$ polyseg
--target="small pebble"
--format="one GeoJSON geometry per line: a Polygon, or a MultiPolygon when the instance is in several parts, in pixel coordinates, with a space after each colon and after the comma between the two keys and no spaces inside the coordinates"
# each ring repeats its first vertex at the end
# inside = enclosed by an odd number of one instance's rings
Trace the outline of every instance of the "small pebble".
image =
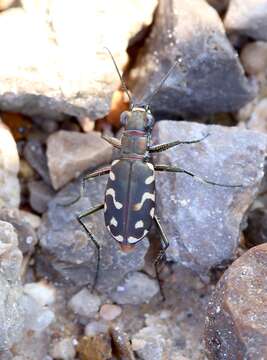
{"type": "Polygon", "coordinates": [[[90,293],[87,289],[84,288],[79,292],[72,297],[69,302],[68,305],[73,312],[81,316],[90,317],[90,316],[94,316],[97,311],[98,311],[101,304],[101,301],[99,296],[95,294],[90,293]]]}
{"type": "Polygon", "coordinates": [[[248,43],[242,50],[240,58],[243,65],[246,71],[249,75],[255,75],[262,72],[266,71],[267,65],[267,42],[258,41],[256,42],[248,43]]]}
{"type": "Polygon", "coordinates": [[[108,329],[108,325],[106,322],[102,321],[93,321],[89,323],[88,323],[85,328],[84,332],[86,336],[94,336],[101,333],[107,333],[108,329]]]}
{"type": "Polygon", "coordinates": [[[32,226],[32,228],[36,230],[40,226],[41,222],[41,218],[39,216],[28,211],[23,210],[19,210],[20,215],[23,220],[32,226]]]}
{"type": "Polygon", "coordinates": [[[113,320],[121,314],[122,310],[120,306],[112,304],[103,304],[100,310],[100,314],[101,318],[102,318],[107,321],[111,321],[113,320]]]}
{"type": "Polygon", "coordinates": [[[29,283],[24,285],[24,292],[36,300],[41,306],[50,305],[54,303],[55,299],[55,290],[53,286],[44,282],[40,281],[41,282],[33,283],[29,283]]]}
{"type": "Polygon", "coordinates": [[[73,340],[70,338],[65,338],[53,344],[51,354],[54,359],[70,360],[74,359],[76,351],[75,352],[75,348],[73,344],[73,340]]]}

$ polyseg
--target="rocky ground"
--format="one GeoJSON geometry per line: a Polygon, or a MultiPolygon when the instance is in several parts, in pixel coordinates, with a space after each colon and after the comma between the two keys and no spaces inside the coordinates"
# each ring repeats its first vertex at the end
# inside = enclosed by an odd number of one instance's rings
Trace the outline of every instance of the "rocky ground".
{"type": "Polygon", "coordinates": [[[89,2],[79,1],[62,4],[56,0],[32,1],[0,0],[1,57],[0,62],[0,360],[109,360],[178,360],[231,359],[267,360],[267,182],[265,174],[267,145],[267,0],[208,0],[168,0],[89,2]],[[193,177],[185,173],[158,173],[156,178],[157,194],[157,213],[170,242],[160,273],[165,300],[161,296],[153,265],[160,246],[158,233],[154,227],[133,253],[123,253],[105,228],[102,213],[94,214],[86,223],[99,240],[101,258],[97,288],[92,291],[97,262],[96,249],[76,220],[77,215],[102,202],[107,176],[87,182],[83,197],[75,204],[63,206],[76,198],[80,190],[81,178],[87,173],[110,163],[113,157],[112,147],[101,138],[101,134],[120,138],[122,131],[118,115],[129,106],[110,57],[104,46],[111,49],[135,102],[148,102],[157,120],[153,133],[153,143],[204,138],[200,143],[180,145],[154,157],[154,163],[175,165],[197,176],[193,177]],[[150,95],[176,60],[178,64],[156,95],[150,100],[150,95]],[[232,185],[237,187],[224,187],[213,185],[208,182],[232,185]]]}

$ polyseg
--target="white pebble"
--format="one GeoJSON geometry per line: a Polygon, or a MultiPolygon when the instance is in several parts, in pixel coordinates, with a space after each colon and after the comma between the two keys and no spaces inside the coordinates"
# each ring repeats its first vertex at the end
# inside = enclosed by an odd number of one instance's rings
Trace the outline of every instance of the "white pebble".
{"type": "Polygon", "coordinates": [[[55,299],[55,290],[53,286],[41,281],[42,282],[32,283],[28,283],[24,285],[24,292],[36,300],[41,306],[50,305],[54,303],[55,299]]]}
{"type": "Polygon", "coordinates": [[[72,297],[69,302],[68,305],[73,312],[81,316],[89,317],[94,315],[99,309],[101,302],[100,297],[96,295],[91,293],[86,289],[84,288],[79,292],[72,297]]]}
{"type": "Polygon", "coordinates": [[[108,330],[108,324],[103,321],[93,321],[89,323],[88,323],[84,331],[86,336],[94,336],[101,333],[106,333],[108,330]]]}
{"type": "Polygon", "coordinates": [[[54,359],[70,360],[74,359],[76,351],[75,350],[72,339],[70,338],[65,338],[53,344],[51,354],[54,359]]]}

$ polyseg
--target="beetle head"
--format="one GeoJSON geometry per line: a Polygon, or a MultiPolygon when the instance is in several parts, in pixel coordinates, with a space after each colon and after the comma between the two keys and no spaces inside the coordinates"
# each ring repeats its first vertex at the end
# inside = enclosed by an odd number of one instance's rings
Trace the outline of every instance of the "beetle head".
{"type": "Polygon", "coordinates": [[[120,119],[121,123],[125,128],[125,130],[134,130],[146,132],[151,132],[154,124],[154,118],[148,106],[144,107],[135,106],[130,110],[132,111],[124,111],[121,115],[120,119]]]}

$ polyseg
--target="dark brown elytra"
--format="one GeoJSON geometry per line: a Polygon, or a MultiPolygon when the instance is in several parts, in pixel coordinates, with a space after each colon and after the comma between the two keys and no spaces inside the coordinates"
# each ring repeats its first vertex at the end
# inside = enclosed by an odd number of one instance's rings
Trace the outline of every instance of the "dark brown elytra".
{"type": "MultiPolygon", "coordinates": [[[[83,193],[83,189],[86,181],[102,175],[109,174],[109,178],[107,183],[104,202],[79,215],[77,219],[84,229],[96,248],[97,262],[93,288],[97,284],[100,262],[100,247],[95,237],[83,222],[84,218],[103,209],[105,224],[110,234],[119,244],[122,251],[130,251],[148,234],[153,223],[154,223],[160,235],[161,249],[154,262],[157,279],[159,280],[158,264],[162,260],[169,245],[169,242],[164,232],[156,213],[156,203],[155,173],[159,171],[183,173],[202,181],[207,184],[225,187],[239,187],[243,185],[225,185],[202,179],[189,171],[178,167],[162,164],[154,164],[152,155],[182,144],[193,144],[205,140],[210,134],[203,135],[200,139],[188,141],[177,141],[156,145],[151,144],[151,135],[154,123],[154,119],[149,107],[149,103],[162,86],[177,64],[177,60],[147,100],[146,105],[140,105],[134,103],[110,51],[107,49],[110,54],[119,76],[123,87],[130,100],[130,110],[122,113],[120,119],[124,129],[121,140],[112,137],[104,136],[102,137],[116,149],[115,159],[109,167],[102,168],[87,175],[83,178],[80,196],[68,205],[72,204],[79,200],[83,193]]],[[[164,296],[160,282],[159,282],[161,293],[164,296]]]]}

